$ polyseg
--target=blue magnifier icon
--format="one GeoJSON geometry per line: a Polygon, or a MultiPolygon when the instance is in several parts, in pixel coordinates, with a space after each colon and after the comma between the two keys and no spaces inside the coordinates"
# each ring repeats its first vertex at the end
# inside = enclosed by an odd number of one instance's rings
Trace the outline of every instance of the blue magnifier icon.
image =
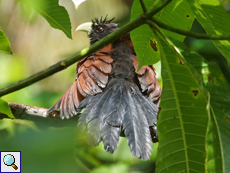
{"type": "Polygon", "coordinates": [[[15,163],[15,159],[13,155],[9,154],[8,154],[4,156],[3,160],[4,164],[8,166],[12,166],[16,171],[18,168],[14,163],[15,163]]]}

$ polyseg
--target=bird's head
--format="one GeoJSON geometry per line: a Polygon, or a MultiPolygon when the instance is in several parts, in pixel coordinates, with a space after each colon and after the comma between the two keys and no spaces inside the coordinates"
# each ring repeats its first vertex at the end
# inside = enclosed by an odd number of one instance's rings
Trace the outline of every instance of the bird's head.
{"type": "Polygon", "coordinates": [[[103,20],[102,16],[100,19],[96,18],[92,20],[92,22],[83,23],[77,27],[76,31],[82,31],[87,32],[88,36],[90,39],[90,44],[92,44],[103,38],[113,32],[118,29],[118,24],[112,23],[111,23],[114,18],[107,20],[107,15],[103,20]]]}

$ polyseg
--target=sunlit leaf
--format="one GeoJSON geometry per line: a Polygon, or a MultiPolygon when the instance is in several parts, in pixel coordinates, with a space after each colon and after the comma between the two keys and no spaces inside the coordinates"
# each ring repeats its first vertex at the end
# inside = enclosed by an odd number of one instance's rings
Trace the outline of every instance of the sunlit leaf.
{"type": "MultiPolygon", "coordinates": [[[[144,65],[148,65],[153,64],[160,60],[160,57],[159,46],[156,41],[156,38],[150,28],[146,25],[143,25],[132,31],[131,32],[131,38],[133,42],[136,54],[137,54],[139,61],[139,68],[144,65]]],[[[169,25],[178,28],[186,30],[190,30],[191,27],[194,20],[194,16],[191,10],[189,5],[186,1],[180,0],[178,1],[173,1],[171,2],[163,9],[154,16],[155,18],[156,19],[169,25]]],[[[132,7],[131,17],[131,21],[143,13],[143,11],[140,5],[139,0],[135,0],[132,7]]],[[[178,40],[183,41],[185,37],[171,32],[166,32],[169,36],[173,37],[178,40]]],[[[154,2],[155,1],[148,0],[144,0],[147,9],[148,11],[154,2]]]]}
{"type": "Polygon", "coordinates": [[[0,30],[0,50],[5,53],[8,54],[12,54],[12,51],[10,47],[10,43],[8,39],[4,33],[2,33],[4,32],[0,30]]]}
{"type": "Polygon", "coordinates": [[[6,115],[11,118],[15,118],[11,111],[9,106],[8,103],[0,98],[0,113],[2,113],[6,115]]]}
{"type": "MultiPolygon", "coordinates": [[[[227,13],[224,8],[220,3],[218,0],[212,0],[206,1],[208,0],[187,0],[190,4],[192,9],[195,16],[198,21],[208,34],[219,35],[229,35],[230,21],[230,19],[227,13]]],[[[214,40],[213,43],[227,60],[229,63],[230,61],[230,41],[228,40],[214,40]]]]}
{"type": "Polygon", "coordinates": [[[159,137],[159,147],[156,164],[156,173],[162,173],[195,172],[205,172],[205,144],[208,121],[208,94],[199,81],[201,81],[201,76],[195,72],[195,69],[184,60],[173,48],[160,37],[158,39],[160,47],[162,66],[162,73],[163,87],[160,108],[159,118],[157,122],[159,137]]]}
{"type": "Polygon", "coordinates": [[[59,6],[58,1],[59,0],[38,0],[40,1],[34,0],[19,0],[25,3],[28,7],[32,8],[45,18],[47,21],[53,28],[58,29],[64,32],[68,38],[72,38],[71,31],[71,25],[69,16],[65,8],[61,6],[59,6]]]}

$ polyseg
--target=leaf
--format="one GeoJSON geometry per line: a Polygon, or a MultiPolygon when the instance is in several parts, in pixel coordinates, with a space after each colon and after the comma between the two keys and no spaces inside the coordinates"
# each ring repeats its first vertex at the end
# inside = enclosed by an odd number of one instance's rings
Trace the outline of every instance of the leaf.
{"type": "Polygon", "coordinates": [[[2,30],[0,30],[0,50],[5,53],[8,54],[13,54],[11,48],[10,47],[10,43],[8,39],[5,34],[4,34],[2,30]]]}
{"type": "MultiPolygon", "coordinates": [[[[168,4],[167,6],[154,16],[154,18],[170,26],[184,30],[189,31],[191,28],[194,21],[195,17],[192,11],[188,2],[183,0],[176,0],[178,1],[173,1],[168,4]]],[[[180,41],[183,41],[185,38],[185,36],[181,35],[168,31],[165,30],[166,35],[180,41]]]]}
{"type": "Polygon", "coordinates": [[[15,118],[11,111],[9,106],[8,103],[0,98],[0,113],[2,113],[6,115],[11,118],[15,118]]]}
{"type": "Polygon", "coordinates": [[[58,4],[58,0],[38,0],[40,1],[34,0],[19,0],[25,3],[28,7],[32,8],[45,18],[47,21],[53,28],[58,29],[64,32],[68,38],[72,39],[71,30],[71,25],[68,13],[67,13],[66,9],[58,4]]]}
{"type": "MultiPolygon", "coordinates": [[[[230,19],[227,13],[224,8],[220,3],[218,0],[208,0],[210,1],[204,0],[186,0],[189,2],[195,16],[198,21],[208,34],[217,35],[229,35],[230,21],[230,19]]],[[[230,59],[230,41],[228,40],[213,40],[213,43],[227,60],[229,63],[230,59]]]]}
{"type": "Polygon", "coordinates": [[[175,45],[170,45],[164,41],[160,36],[157,40],[159,42],[161,55],[162,67],[162,73],[163,87],[160,105],[161,109],[157,123],[159,136],[159,148],[156,163],[156,172],[160,173],[197,172],[205,172],[205,144],[208,119],[208,104],[209,106],[208,98],[208,94],[199,81],[203,81],[201,77],[190,64],[187,63],[179,53],[175,51],[177,47],[171,48],[175,45]]]}
{"type": "MultiPolygon", "coordinates": [[[[131,38],[133,42],[136,54],[137,54],[139,62],[138,71],[141,66],[154,64],[160,60],[160,57],[159,46],[156,41],[156,37],[149,27],[150,26],[144,25],[143,25],[132,31],[131,32],[131,38]]],[[[186,30],[190,30],[191,27],[194,20],[194,16],[187,2],[182,0],[178,0],[180,1],[173,1],[168,4],[165,8],[155,15],[158,20],[165,23],[169,24],[171,26],[186,30]]],[[[135,19],[136,18],[143,13],[143,11],[140,4],[138,0],[135,0],[132,7],[131,16],[131,20],[135,19]]],[[[185,37],[171,32],[166,32],[169,36],[173,37],[181,41],[183,41],[185,37]]],[[[144,0],[147,9],[148,11],[154,2],[155,1],[148,0],[144,0]]]]}
{"type": "Polygon", "coordinates": [[[207,157],[206,166],[207,172],[228,172],[230,169],[230,151],[228,148],[230,141],[229,137],[230,135],[230,109],[229,111],[230,99],[229,97],[230,93],[230,87],[220,69],[217,64],[212,62],[208,62],[198,54],[194,52],[190,52],[186,47],[180,44],[184,51],[183,52],[184,57],[192,64],[203,77],[203,81],[207,90],[209,91],[211,96],[210,99],[210,117],[208,129],[207,134],[207,141],[206,145],[207,151],[207,157]]]}

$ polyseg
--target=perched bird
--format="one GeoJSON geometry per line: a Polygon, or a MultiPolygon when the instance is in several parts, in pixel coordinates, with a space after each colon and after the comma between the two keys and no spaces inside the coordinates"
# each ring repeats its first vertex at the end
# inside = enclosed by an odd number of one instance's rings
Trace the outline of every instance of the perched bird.
{"type": "MultiPolygon", "coordinates": [[[[138,61],[129,33],[119,39],[78,62],[77,67],[77,75],[74,83],[57,102],[54,106],[49,109],[48,112],[55,110],[60,112],[59,114],[61,118],[69,118],[76,115],[79,115],[79,125],[83,129],[87,131],[87,136],[89,144],[97,146],[103,140],[105,150],[111,153],[116,149],[118,144],[120,135],[126,137],[131,151],[134,156],[143,160],[148,160],[152,152],[152,142],[158,142],[158,136],[156,124],[158,111],[158,106],[160,101],[161,89],[156,78],[156,74],[153,66],[143,66],[137,73],[138,61]],[[78,114],[84,107],[85,109],[82,114],[78,114]]],[[[81,25],[75,30],[86,31],[90,40],[90,44],[94,43],[118,29],[118,24],[111,23],[114,18],[108,21],[106,16],[104,19],[95,19],[90,22],[81,25]]]]}

